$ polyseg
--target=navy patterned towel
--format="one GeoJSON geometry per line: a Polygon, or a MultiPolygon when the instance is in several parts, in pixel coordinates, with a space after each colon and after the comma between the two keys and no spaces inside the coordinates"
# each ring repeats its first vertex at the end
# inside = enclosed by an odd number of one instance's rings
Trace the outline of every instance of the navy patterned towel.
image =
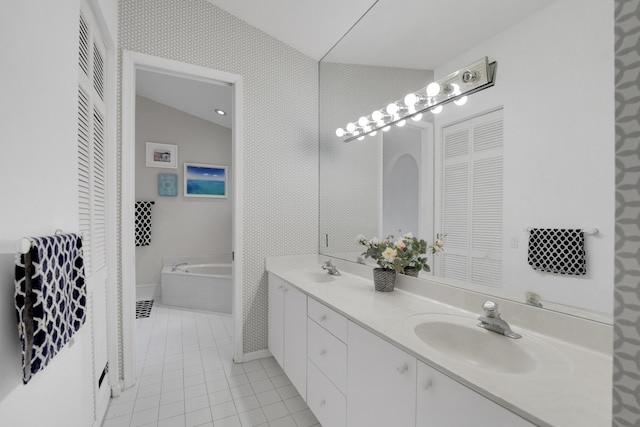
{"type": "Polygon", "coordinates": [[[586,270],[584,232],[579,229],[543,229],[535,228],[530,230],[528,245],[528,263],[533,269],[552,273],[572,275],[586,275],[586,270]]]}
{"type": "Polygon", "coordinates": [[[32,244],[29,252],[25,254],[16,254],[15,265],[15,299],[19,332],[22,345],[23,380],[25,384],[38,372],[42,370],[80,328],[84,324],[86,317],[86,292],[81,240],[77,234],[63,234],[52,236],[32,238],[32,244]]]}

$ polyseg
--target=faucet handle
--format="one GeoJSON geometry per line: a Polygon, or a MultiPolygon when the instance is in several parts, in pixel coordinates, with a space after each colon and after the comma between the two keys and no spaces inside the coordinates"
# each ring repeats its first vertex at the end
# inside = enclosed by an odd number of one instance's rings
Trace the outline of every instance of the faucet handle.
{"type": "Polygon", "coordinates": [[[482,307],[487,317],[492,318],[499,318],[498,305],[498,304],[494,302],[489,300],[484,303],[482,307]]]}

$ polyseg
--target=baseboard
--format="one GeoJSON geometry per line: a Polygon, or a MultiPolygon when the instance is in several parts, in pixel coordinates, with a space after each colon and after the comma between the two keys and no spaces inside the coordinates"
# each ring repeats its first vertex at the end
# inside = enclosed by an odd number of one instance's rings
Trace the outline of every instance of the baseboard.
{"type": "Polygon", "coordinates": [[[236,361],[236,363],[248,362],[249,361],[265,358],[271,357],[272,356],[269,350],[265,349],[266,350],[261,350],[249,353],[245,353],[243,356],[243,360],[241,361],[236,361]]]}
{"type": "Polygon", "coordinates": [[[136,301],[140,300],[159,299],[160,295],[160,284],[145,284],[143,285],[136,285],[136,301]]]}

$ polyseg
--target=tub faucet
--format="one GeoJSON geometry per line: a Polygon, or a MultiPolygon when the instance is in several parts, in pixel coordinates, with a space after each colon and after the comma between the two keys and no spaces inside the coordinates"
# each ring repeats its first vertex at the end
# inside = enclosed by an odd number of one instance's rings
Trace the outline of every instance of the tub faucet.
{"type": "Polygon", "coordinates": [[[340,276],[341,274],[338,270],[336,266],[333,265],[330,259],[329,259],[322,265],[322,269],[326,271],[327,271],[328,274],[336,276],[340,276]]]}
{"type": "Polygon", "coordinates": [[[179,264],[172,265],[171,270],[173,272],[175,272],[179,266],[188,265],[188,262],[183,262],[181,263],[177,263],[179,264]]]}
{"type": "Polygon", "coordinates": [[[501,319],[498,309],[498,304],[492,301],[486,301],[482,306],[485,313],[484,317],[479,315],[478,319],[480,322],[478,326],[514,339],[521,338],[521,335],[513,332],[507,322],[501,319]]]}

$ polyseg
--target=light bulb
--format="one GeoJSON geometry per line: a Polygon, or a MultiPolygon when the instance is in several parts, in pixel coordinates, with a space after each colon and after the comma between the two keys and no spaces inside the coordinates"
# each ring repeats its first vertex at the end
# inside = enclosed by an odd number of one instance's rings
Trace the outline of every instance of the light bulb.
{"type": "Polygon", "coordinates": [[[427,86],[426,91],[427,95],[431,97],[433,97],[439,94],[441,89],[441,88],[440,84],[436,82],[432,82],[427,86]]]}
{"type": "Polygon", "coordinates": [[[455,100],[454,101],[455,104],[460,106],[465,105],[468,99],[467,95],[462,97],[455,100]]]}
{"type": "Polygon", "coordinates": [[[346,130],[349,132],[354,132],[356,128],[355,124],[353,123],[348,123],[346,126],[346,130]]]}
{"type": "Polygon", "coordinates": [[[405,121],[404,119],[400,121],[395,124],[399,127],[403,127],[406,123],[406,119],[405,121]]]}
{"type": "Polygon", "coordinates": [[[379,110],[375,110],[371,115],[372,121],[379,122],[383,117],[383,113],[379,110]]]}
{"type": "Polygon", "coordinates": [[[412,115],[412,120],[416,121],[420,121],[422,119],[423,115],[424,114],[421,113],[417,114],[413,116],[412,115]]]}
{"type": "Polygon", "coordinates": [[[399,106],[395,103],[390,103],[386,108],[387,113],[391,115],[395,115],[398,111],[399,110],[399,106]]]}
{"type": "Polygon", "coordinates": [[[438,114],[443,110],[443,106],[442,105],[438,105],[438,106],[431,110],[430,111],[434,114],[438,114]]]}
{"type": "Polygon", "coordinates": [[[358,123],[361,127],[362,127],[366,126],[369,122],[369,120],[365,117],[363,116],[359,118],[358,123]]]}
{"type": "Polygon", "coordinates": [[[371,136],[375,136],[377,133],[377,131],[374,131],[369,134],[371,136]]]}
{"type": "Polygon", "coordinates": [[[339,128],[337,129],[336,130],[336,134],[338,137],[342,137],[346,134],[345,133],[344,129],[340,128],[339,128]]]}
{"type": "Polygon", "coordinates": [[[382,128],[383,133],[384,132],[386,132],[390,130],[390,126],[388,125],[382,128]]]}
{"type": "Polygon", "coordinates": [[[451,83],[452,93],[453,95],[457,95],[461,94],[460,86],[458,84],[454,83],[452,85],[451,83]]]}
{"type": "Polygon", "coordinates": [[[360,141],[364,140],[365,136],[364,135],[359,137],[356,139],[360,141]]]}
{"type": "Polygon", "coordinates": [[[404,97],[404,104],[410,107],[414,106],[418,101],[418,96],[414,93],[410,93],[404,97]]]}

